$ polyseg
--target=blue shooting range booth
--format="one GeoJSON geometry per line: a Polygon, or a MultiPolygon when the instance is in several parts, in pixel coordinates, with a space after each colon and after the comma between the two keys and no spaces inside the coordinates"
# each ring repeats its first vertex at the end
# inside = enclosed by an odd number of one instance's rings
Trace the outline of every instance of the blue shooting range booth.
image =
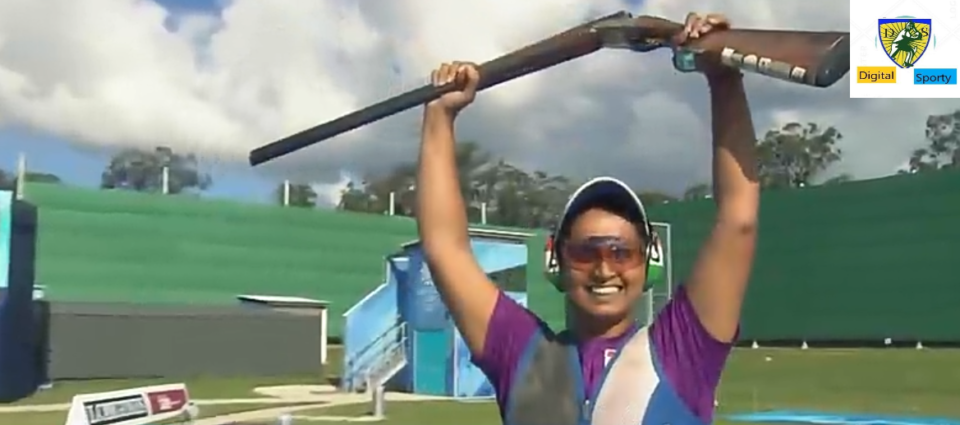
{"type": "MultiPolygon", "coordinates": [[[[407,260],[406,279],[399,282],[399,312],[401,320],[407,324],[408,388],[412,393],[466,398],[494,396],[494,390],[482,372],[471,363],[469,352],[440,297],[423,256],[419,241],[403,245],[403,253],[407,260]]],[[[506,294],[523,305],[527,303],[526,284],[526,271],[528,259],[528,251],[525,240],[529,235],[487,230],[471,229],[471,247],[482,269],[503,289],[506,294]]]]}
{"type": "MultiPolygon", "coordinates": [[[[363,390],[364,378],[370,370],[387,371],[390,389],[421,394],[463,398],[490,397],[495,393],[484,374],[470,362],[470,354],[440,297],[425,261],[419,240],[401,245],[401,250],[385,258],[385,281],[344,313],[344,351],[342,389],[346,391],[363,390]]],[[[470,232],[472,250],[482,269],[509,296],[522,305],[527,303],[526,282],[529,256],[527,242],[531,234],[525,233],[472,228],[470,232]]]]}
{"type": "Polygon", "coordinates": [[[36,208],[27,202],[16,200],[13,191],[0,190],[0,402],[14,401],[32,394],[46,379],[46,346],[43,320],[39,320],[46,313],[40,308],[34,308],[34,289],[36,248],[38,221],[36,208]]]}

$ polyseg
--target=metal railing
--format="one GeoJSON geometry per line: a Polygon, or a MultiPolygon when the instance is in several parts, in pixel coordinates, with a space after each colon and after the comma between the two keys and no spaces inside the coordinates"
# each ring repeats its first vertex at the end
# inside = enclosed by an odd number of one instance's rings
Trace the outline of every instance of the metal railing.
{"type": "Polygon", "coordinates": [[[385,395],[386,385],[388,381],[407,365],[406,351],[405,347],[406,335],[404,330],[403,336],[398,343],[393,345],[384,355],[384,362],[372,368],[366,379],[366,390],[372,397],[372,410],[375,417],[383,417],[385,409],[385,395]]]}
{"type": "Polygon", "coordinates": [[[381,357],[382,361],[374,364],[368,369],[364,380],[368,390],[374,388],[385,386],[387,382],[407,364],[405,341],[406,341],[405,331],[403,337],[396,343],[385,349],[381,357]]]}
{"type": "Polygon", "coordinates": [[[380,335],[359,351],[352,358],[347,359],[342,389],[349,391],[364,391],[370,388],[371,384],[382,385],[406,365],[406,323],[400,321],[398,316],[398,322],[380,335]]]}

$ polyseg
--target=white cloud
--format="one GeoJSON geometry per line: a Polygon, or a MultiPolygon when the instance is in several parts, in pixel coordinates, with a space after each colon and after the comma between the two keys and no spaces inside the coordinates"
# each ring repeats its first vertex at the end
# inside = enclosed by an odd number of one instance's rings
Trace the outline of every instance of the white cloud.
{"type": "MultiPolygon", "coordinates": [[[[82,146],[150,146],[162,144],[199,153],[207,160],[242,162],[249,149],[423,83],[430,68],[444,59],[485,60],[600,14],[628,8],[621,0],[493,0],[360,2],[341,0],[233,0],[217,13],[173,15],[154,2],[142,0],[6,0],[0,3],[0,124],[16,123],[66,137],[82,146]]],[[[486,92],[463,118],[460,138],[478,140],[497,153],[522,164],[581,177],[593,174],[614,174],[645,187],[675,191],[708,177],[708,122],[705,89],[700,76],[675,74],[662,53],[603,52],[486,92]]],[[[848,156],[837,170],[866,178],[890,173],[922,141],[925,115],[960,107],[956,100],[849,100],[847,81],[827,90],[810,89],[758,78],[748,79],[758,132],[792,119],[813,120],[838,127],[846,136],[842,146],[848,156]]],[[[291,156],[261,171],[311,181],[337,182],[344,169],[362,173],[415,157],[417,112],[410,112],[291,156]]],[[[848,26],[847,3],[794,0],[650,0],[640,12],[681,19],[687,11],[713,9],[726,12],[736,24],[752,27],[842,30],[848,26]]]]}

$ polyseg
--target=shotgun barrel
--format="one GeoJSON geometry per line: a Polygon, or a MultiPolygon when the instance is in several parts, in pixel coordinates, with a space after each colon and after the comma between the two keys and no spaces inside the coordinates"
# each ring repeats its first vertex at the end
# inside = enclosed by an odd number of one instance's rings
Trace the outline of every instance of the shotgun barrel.
{"type": "MultiPolygon", "coordinates": [[[[625,12],[618,12],[583,24],[479,65],[481,79],[477,90],[483,90],[597,51],[603,45],[592,28],[598,22],[630,16],[625,12]]],[[[357,128],[429,102],[456,89],[453,84],[441,86],[426,85],[380,102],[250,151],[249,162],[254,166],[318,143],[357,128]]]]}

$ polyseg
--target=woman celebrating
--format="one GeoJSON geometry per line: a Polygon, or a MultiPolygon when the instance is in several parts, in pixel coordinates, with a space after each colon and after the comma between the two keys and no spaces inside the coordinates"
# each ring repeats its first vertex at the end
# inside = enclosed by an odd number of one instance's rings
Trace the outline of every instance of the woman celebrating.
{"type": "MultiPolygon", "coordinates": [[[[434,85],[455,82],[460,88],[425,106],[418,178],[418,226],[425,255],[441,295],[477,364],[495,387],[504,425],[554,425],[707,424],[712,422],[715,390],[737,332],[742,301],[754,255],[759,197],[754,150],[755,137],[740,72],[715,64],[701,69],[708,83],[712,110],[714,199],[718,205],[716,221],[696,260],[691,274],[649,327],[638,326],[632,308],[648,289],[646,278],[655,236],[641,202],[625,184],[613,178],[595,178],[572,194],[555,234],[552,251],[559,271],[555,283],[565,294],[571,316],[570,329],[555,334],[541,320],[500,292],[480,267],[471,252],[464,201],[460,193],[455,160],[454,122],[459,112],[473,101],[479,77],[477,67],[464,63],[443,64],[431,74],[434,85]]],[[[690,14],[679,43],[728,26],[724,16],[690,14]]]]}

